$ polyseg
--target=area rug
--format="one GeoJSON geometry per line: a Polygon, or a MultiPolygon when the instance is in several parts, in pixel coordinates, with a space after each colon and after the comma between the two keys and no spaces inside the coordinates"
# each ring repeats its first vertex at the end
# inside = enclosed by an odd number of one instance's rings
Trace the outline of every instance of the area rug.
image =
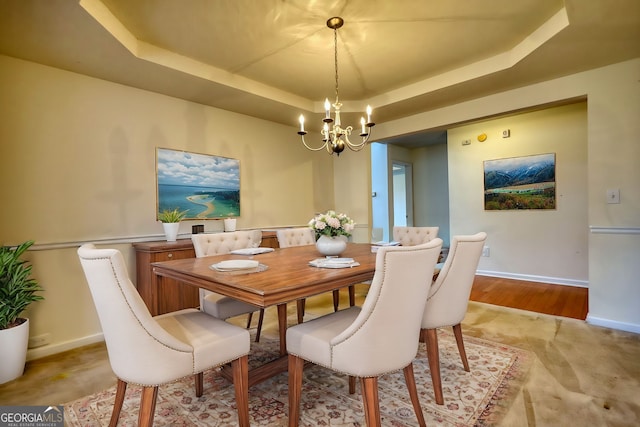
{"type": "MultiPolygon", "coordinates": [[[[428,426],[482,426],[496,424],[523,383],[532,360],[532,354],[524,350],[472,337],[465,335],[465,345],[471,372],[464,372],[453,335],[447,331],[439,331],[439,342],[443,390],[445,405],[436,405],[424,345],[420,345],[418,356],[414,363],[414,368],[420,401],[428,426]]],[[[213,369],[204,374],[204,395],[198,399],[195,395],[193,379],[188,378],[160,387],[157,401],[154,426],[237,426],[235,399],[233,385],[213,369]]],[[[318,366],[310,365],[304,370],[300,426],[364,426],[365,422],[359,385],[355,394],[349,395],[347,377],[318,366]]],[[[249,392],[251,426],[286,426],[288,406],[287,374],[283,373],[252,387],[249,392]]],[[[382,376],[379,381],[379,393],[382,425],[396,427],[416,426],[417,422],[408,394],[402,371],[382,376]]],[[[70,426],[108,426],[115,395],[115,386],[109,389],[65,404],[65,423],[70,426]]],[[[136,426],[141,387],[129,386],[118,426],[136,426]]],[[[253,343],[249,366],[256,366],[276,356],[278,351],[278,340],[262,337],[260,343],[253,343]]]]}

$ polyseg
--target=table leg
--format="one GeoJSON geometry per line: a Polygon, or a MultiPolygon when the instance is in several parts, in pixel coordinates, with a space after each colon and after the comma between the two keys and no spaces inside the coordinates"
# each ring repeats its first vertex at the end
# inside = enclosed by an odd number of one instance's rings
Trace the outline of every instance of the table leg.
{"type": "Polygon", "coordinates": [[[286,344],[287,315],[287,303],[277,305],[278,321],[279,330],[280,350],[280,355],[283,356],[287,355],[286,344]]]}

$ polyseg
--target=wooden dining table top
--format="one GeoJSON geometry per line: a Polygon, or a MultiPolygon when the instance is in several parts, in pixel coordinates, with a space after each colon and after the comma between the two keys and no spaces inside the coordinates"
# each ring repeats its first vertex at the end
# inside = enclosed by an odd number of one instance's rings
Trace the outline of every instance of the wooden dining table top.
{"type": "Polygon", "coordinates": [[[275,251],[252,256],[229,254],[152,263],[154,273],[159,276],[170,278],[224,295],[264,308],[297,300],[348,286],[372,279],[375,271],[376,254],[371,252],[371,244],[348,243],[346,250],[340,256],[344,258],[352,258],[361,265],[347,268],[322,268],[310,266],[309,262],[318,258],[324,258],[317,250],[315,245],[309,245],[275,249],[275,251]],[[228,272],[214,270],[211,266],[222,261],[236,259],[252,259],[267,267],[262,271],[247,272],[239,271],[228,272]]]}

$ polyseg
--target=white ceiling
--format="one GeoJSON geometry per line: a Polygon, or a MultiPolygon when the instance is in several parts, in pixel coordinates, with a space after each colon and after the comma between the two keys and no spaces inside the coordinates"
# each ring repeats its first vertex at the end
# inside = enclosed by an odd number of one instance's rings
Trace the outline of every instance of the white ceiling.
{"type": "MultiPolygon", "coordinates": [[[[494,93],[640,56],[640,0],[202,0],[4,0],[0,2],[0,53],[87,75],[289,125],[296,126],[298,114],[304,113],[311,126],[314,113],[320,115],[324,98],[335,98],[333,31],[326,26],[326,19],[340,15],[346,23],[338,32],[339,90],[344,111],[360,115],[367,103],[374,107],[374,120],[379,123],[494,93]]],[[[348,115],[344,121],[357,119],[348,115]]]]}

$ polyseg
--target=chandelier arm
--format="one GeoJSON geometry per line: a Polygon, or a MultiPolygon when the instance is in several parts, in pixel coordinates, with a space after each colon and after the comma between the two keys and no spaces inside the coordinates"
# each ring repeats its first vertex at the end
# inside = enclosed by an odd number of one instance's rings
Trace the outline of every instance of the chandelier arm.
{"type": "Polygon", "coordinates": [[[348,137],[351,133],[351,132],[346,133],[344,134],[346,145],[353,151],[359,151],[363,149],[366,145],[370,138],[371,134],[371,126],[369,129],[369,133],[363,136],[361,134],[362,140],[360,143],[354,143],[350,141],[348,137]]]}
{"type": "Polygon", "coordinates": [[[329,142],[328,140],[324,141],[323,145],[317,148],[310,147],[306,142],[303,134],[301,137],[303,143],[306,148],[312,151],[319,151],[327,147],[329,142]]]}
{"type": "Polygon", "coordinates": [[[346,144],[350,149],[354,151],[358,151],[366,144],[366,140],[362,140],[364,141],[360,143],[355,143],[351,142],[347,134],[345,134],[344,137],[346,144]]]}

